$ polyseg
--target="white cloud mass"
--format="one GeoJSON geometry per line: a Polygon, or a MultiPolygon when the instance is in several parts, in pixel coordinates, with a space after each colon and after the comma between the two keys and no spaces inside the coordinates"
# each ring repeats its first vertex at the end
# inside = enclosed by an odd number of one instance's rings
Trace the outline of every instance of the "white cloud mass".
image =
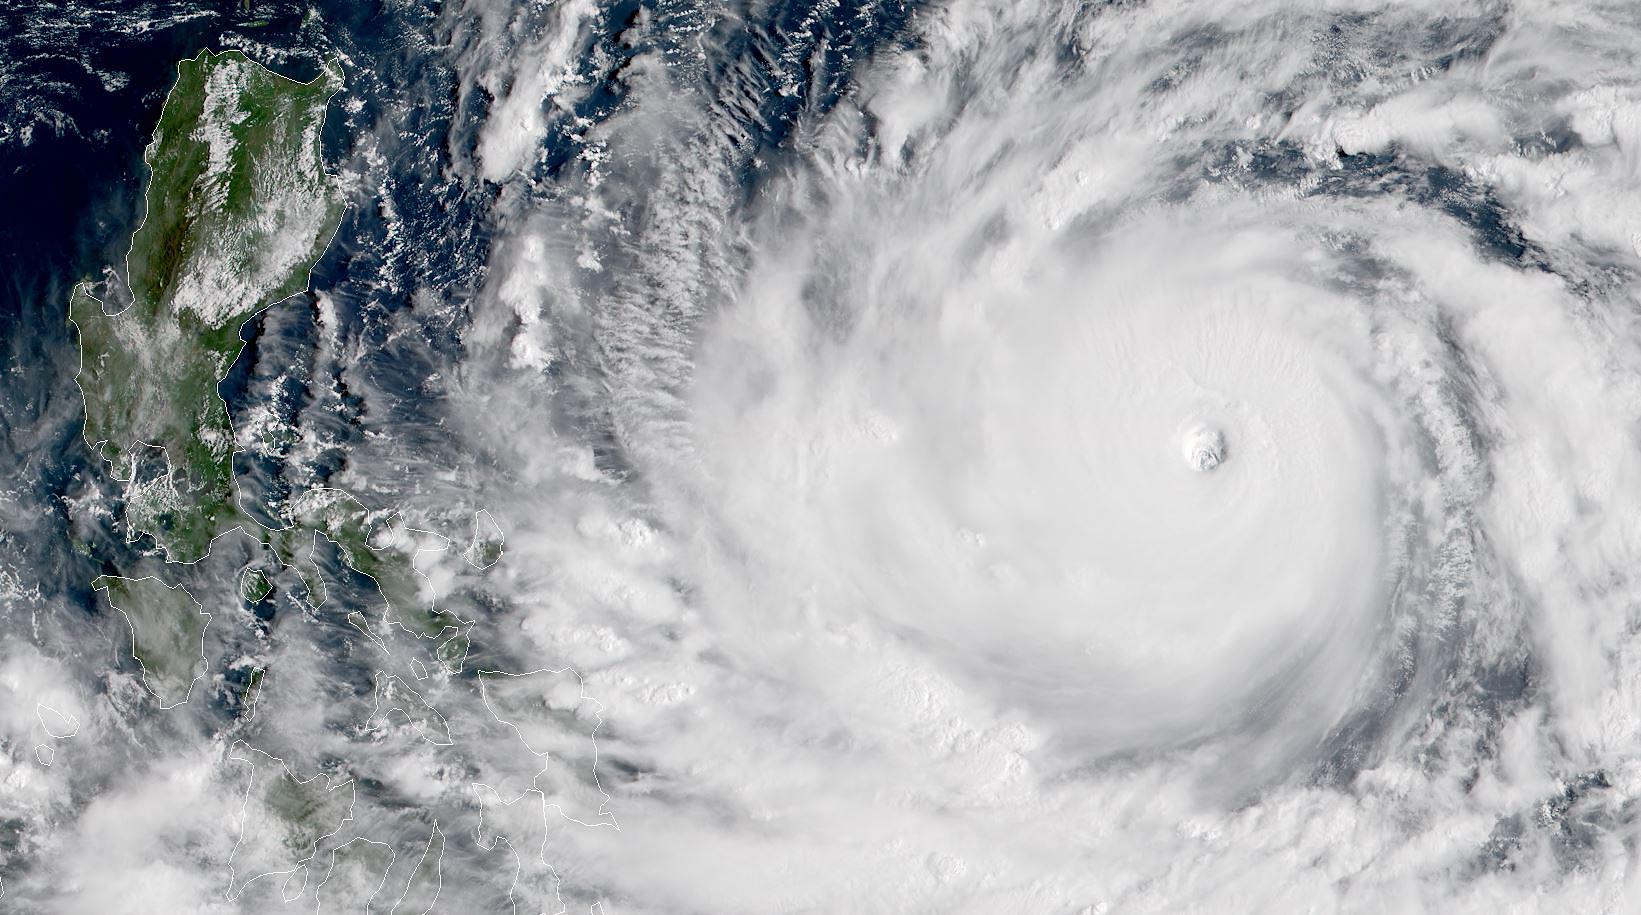
{"type": "MultiPolygon", "coordinates": [[[[229,641],[244,613],[189,586],[214,618],[201,694],[225,695],[225,676],[265,668],[253,714],[210,727],[208,698],[157,719],[115,628],[50,613],[29,643],[0,641],[0,869],[16,911],[595,911],[608,915],[814,913],[1641,912],[1641,578],[1641,19],[1630,5],[1594,2],[1019,2],[732,4],[467,1],[430,26],[451,69],[452,129],[438,181],[483,199],[483,281],[443,312],[431,276],[406,312],[362,312],[419,387],[373,377],[350,298],[325,290],[312,374],[361,403],[362,442],[331,482],[402,510],[370,516],[420,575],[364,604],[334,575],[331,599],[272,617],[253,648],[229,641]],[[360,624],[436,604],[476,623],[465,668],[405,633],[360,624]],[[416,319],[448,329],[447,363],[413,329],[416,319]],[[232,855],[270,875],[227,892],[232,855]]],[[[393,129],[380,128],[345,163],[361,202],[387,185],[393,129]]],[[[49,598],[9,589],[12,619],[29,620],[49,598]]],[[[302,430],[301,456],[332,447],[321,426],[302,430]]]]}
{"type": "Polygon", "coordinates": [[[615,230],[584,220],[613,279],[542,259],[576,206],[549,199],[494,266],[498,309],[520,288],[538,289],[545,322],[595,342],[567,359],[573,381],[540,386],[489,368],[514,342],[504,333],[469,356],[474,388],[509,379],[472,434],[511,440],[509,463],[533,501],[512,506],[523,629],[545,656],[570,660],[605,706],[604,752],[640,762],[644,775],[611,789],[623,830],[561,833],[554,852],[601,885],[607,912],[1619,911],[1638,904],[1632,851],[1638,739],[1632,574],[1638,557],[1636,180],[1626,145],[1638,75],[1627,13],[1583,5],[1003,4],[958,2],[920,9],[908,48],[876,54],[835,108],[802,121],[748,203],[734,198],[738,122],[716,107],[681,117],[676,86],[644,87],[599,137],[619,163],[592,193],[628,216],[615,230]],[[606,485],[577,479],[565,440],[486,424],[582,387],[632,463],[606,485]],[[1222,463],[1199,471],[1190,450],[1204,433],[1222,443],[1222,463]]]}

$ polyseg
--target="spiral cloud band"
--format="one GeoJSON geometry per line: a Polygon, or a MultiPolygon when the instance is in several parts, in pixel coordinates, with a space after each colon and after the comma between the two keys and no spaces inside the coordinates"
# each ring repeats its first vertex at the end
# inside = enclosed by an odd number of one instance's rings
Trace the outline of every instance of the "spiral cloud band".
{"type": "Polygon", "coordinates": [[[907,50],[885,49],[855,71],[856,89],[805,120],[750,202],[734,199],[736,86],[690,123],[659,128],[640,113],[611,127],[600,195],[639,195],[644,229],[610,246],[597,273],[553,261],[557,216],[521,229],[492,284],[497,305],[540,318],[495,335],[516,362],[559,320],[564,364],[606,388],[609,424],[632,463],[628,495],[593,500],[610,534],[542,532],[530,545],[551,566],[589,549],[652,587],[558,573],[541,594],[551,612],[620,633],[616,652],[544,640],[607,672],[592,679],[615,728],[606,746],[657,773],[625,803],[621,837],[567,838],[564,854],[593,862],[642,907],[748,911],[1454,911],[1538,898],[1592,911],[1632,901],[1629,810],[1637,745],[1629,580],[1637,490],[1633,216],[1633,63],[1614,12],[1559,6],[1304,9],[1288,6],[953,4],[922,11],[907,50]]]}
{"type": "MultiPolygon", "coordinates": [[[[164,488],[133,443],[121,478],[90,447],[79,357],[52,280],[9,343],[22,394],[1,393],[0,529],[0,912],[596,912],[606,915],[780,913],[1635,912],[1641,900],[1641,14],[1623,2],[1108,0],[596,0],[308,3],[304,14],[152,1],[138,17],[89,6],[0,34],[0,96],[43,126],[78,41],[119,122],[80,117],[99,192],[124,202],[159,98],[140,61],[215,42],[283,75],[323,76],[301,137],[313,180],[283,205],[340,221],[304,292],[213,333],[239,360],[189,381],[223,395],[206,403],[224,527],[190,562],[162,555],[127,503],[164,488]]],[[[75,197],[92,248],[130,249],[137,217],[98,197],[75,197]]],[[[39,164],[69,146],[2,122],[0,152],[39,164]]],[[[93,359],[107,402],[119,405],[118,364],[93,359]]],[[[232,166],[224,133],[195,156],[232,166]]]]}
{"type": "MultiPolygon", "coordinates": [[[[843,301],[813,302],[760,290],[710,331],[696,375],[696,421],[707,459],[712,514],[775,576],[764,616],[808,600],[843,620],[860,619],[921,646],[1000,703],[1033,710],[1052,734],[1107,752],[1197,737],[1229,726],[1241,710],[1271,710],[1297,689],[1349,697],[1360,666],[1327,645],[1370,642],[1385,600],[1384,459],[1367,373],[1372,357],[1363,319],[1345,317],[1343,333],[1322,323],[1356,306],[1320,286],[1308,288],[1260,262],[1295,243],[1227,225],[1210,236],[1240,235],[1228,246],[1182,225],[1138,226],[1050,245],[1030,262],[1011,244],[978,257],[974,274],[938,277],[959,253],[947,247],[906,253],[886,238],[872,242],[898,275],[827,291],[843,301]],[[1174,268],[1157,262],[1158,249],[1184,261],[1174,268]]],[[[925,247],[928,225],[892,229],[925,247]]]]}

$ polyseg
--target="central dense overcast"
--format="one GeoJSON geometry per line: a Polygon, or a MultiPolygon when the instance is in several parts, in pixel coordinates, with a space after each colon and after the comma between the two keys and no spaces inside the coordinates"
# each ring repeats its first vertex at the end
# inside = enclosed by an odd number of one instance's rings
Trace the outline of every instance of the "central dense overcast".
{"type": "MultiPolygon", "coordinates": [[[[550,852],[638,911],[1200,911],[1601,909],[1633,896],[1638,740],[1635,569],[1641,566],[1640,368],[1635,274],[1641,215],[1638,12],[1626,4],[956,3],[919,10],[903,37],[856,66],[836,107],[803,115],[770,163],[743,156],[769,94],[818,92],[827,49],[790,43],[812,83],[767,86],[734,69],[685,85],[656,60],[628,65],[629,108],[600,125],[573,186],[521,198],[496,249],[463,374],[470,434],[497,451],[517,557],[508,583],[527,639],[582,668],[605,711],[604,752],[639,764],[642,775],[610,785],[622,831],[560,831],[550,852]],[[592,475],[583,425],[519,420],[583,409],[614,442],[620,469],[592,475]],[[1192,454],[1205,436],[1219,463],[1205,470],[1192,454]]],[[[499,11],[473,64],[476,82],[510,87],[485,125],[477,166],[508,191],[526,186],[543,127],[537,96],[573,97],[575,6],[557,8],[540,40],[510,44],[499,11]]]]}

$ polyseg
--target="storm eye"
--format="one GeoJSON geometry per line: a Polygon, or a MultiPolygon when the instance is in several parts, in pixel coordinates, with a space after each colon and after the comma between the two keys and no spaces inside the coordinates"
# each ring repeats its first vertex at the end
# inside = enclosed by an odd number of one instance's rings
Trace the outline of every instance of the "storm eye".
{"type": "Polygon", "coordinates": [[[1226,439],[1222,430],[1206,424],[1195,424],[1187,430],[1182,441],[1182,451],[1189,466],[1195,471],[1201,473],[1213,471],[1227,459],[1226,439]]]}

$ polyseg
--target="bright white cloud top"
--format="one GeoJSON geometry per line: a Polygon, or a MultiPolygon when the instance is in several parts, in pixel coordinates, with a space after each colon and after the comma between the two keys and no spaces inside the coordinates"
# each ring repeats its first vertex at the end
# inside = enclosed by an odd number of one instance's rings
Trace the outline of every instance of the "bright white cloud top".
{"type": "MultiPolygon", "coordinates": [[[[1633,27],[1569,7],[1300,9],[1287,4],[1109,6],[949,3],[919,13],[910,50],[880,52],[835,109],[807,120],[749,205],[733,199],[735,119],[709,110],[658,142],[655,122],[678,103],[663,89],[596,136],[617,163],[636,157],[657,175],[640,220],[605,228],[628,188],[619,165],[585,191],[605,205],[547,200],[500,251],[492,306],[598,342],[600,358],[566,342],[562,361],[608,391],[592,397],[633,462],[629,484],[611,489],[572,484],[576,466],[520,449],[545,516],[513,545],[559,572],[517,584],[543,607],[528,629],[542,646],[590,667],[616,753],[641,758],[666,788],[612,790],[623,833],[565,840],[564,859],[591,862],[633,911],[1488,911],[1507,904],[1601,908],[1634,902],[1626,821],[1638,756],[1628,571],[1637,561],[1638,460],[1633,218],[1598,202],[1636,197],[1618,133],[1641,72],[1615,42],[1633,27]],[[594,273],[548,255],[568,218],[608,244],[594,273]]],[[[484,316],[498,358],[544,339],[529,320],[508,331],[484,316]]]]}
{"type": "MultiPolygon", "coordinates": [[[[210,621],[188,702],[160,711],[135,668],[51,647],[138,636],[0,568],[0,595],[29,639],[0,644],[0,820],[24,824],[23,852],[0,843],[6,899],[64,913],[117,904],[110,881],[146,882],[145,911],[568,911],[623,915],[771,913],[1608,912],[1640,911],[1641,569],[1641,21],[1621,7],[1576,3],[1011,2],[523,5],[472,0],[402,29],[404,44],[302,26],[350,74],[338,175],[353,203],[307,313],[268,313],[231,414],[255,466],[235,469],[244,503],[324,534],[275,564],[240,537],[187,571],[141,556],[124,575],[184,583],[210,621]]],[[[105,544],[116,513],[86,491],[62,499],[86,541],[105,544]]]]}

